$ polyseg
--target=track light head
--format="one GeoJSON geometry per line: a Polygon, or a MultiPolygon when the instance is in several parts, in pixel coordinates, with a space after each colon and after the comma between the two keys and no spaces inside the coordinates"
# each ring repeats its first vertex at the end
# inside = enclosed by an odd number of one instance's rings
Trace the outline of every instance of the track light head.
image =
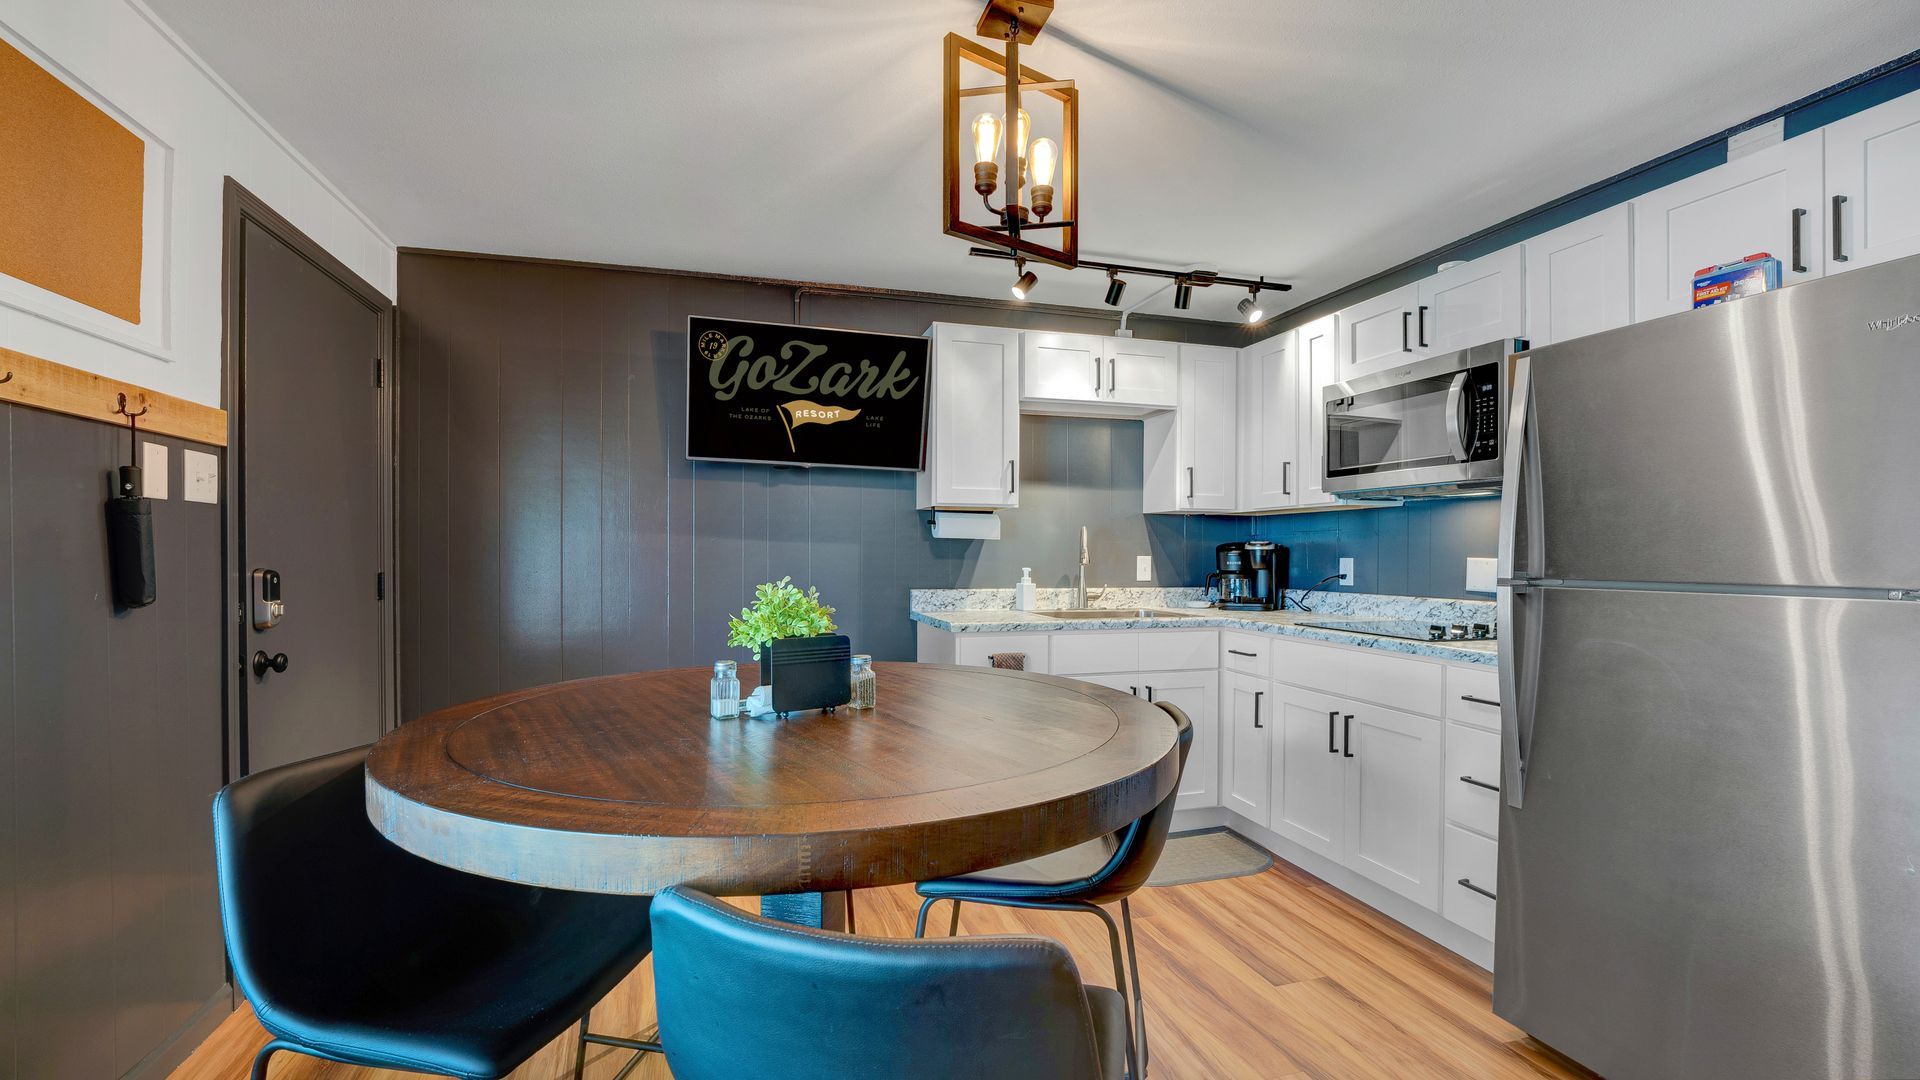
{"type": "Polygon", "coordinates": [[[1109,270],[1108,275],[1108,283],[1104,301],[1107,306],[1119,307],[1127,283],[1118,276],[1115,271],[1109,270]]]}
{"type": "Polygon", "coordinates": [[[1010,290],[1015,299],[1025,301],[1037,284],[1037,277],[1034,272],[1025,270],[1025,260],[1016,260],[1016,269],[1020,273],[1010,290]]]}
{"type": "Polygon", "coordinates": [[[1176,278],[1174,293],[1174,307],[1179,310],[1188,310],[1191,303],[1193,285],[1187,278],[1176,278]]]}
{"type": "Polygon", "coordinates": [[[1239,302],[1237,306],[1237,310],[1245,322],[1251,324],[1260,322],[1265,314],[1263,306],[1258,299],[1259,289],[1250,289],[1250,295],[1239,302]]]}

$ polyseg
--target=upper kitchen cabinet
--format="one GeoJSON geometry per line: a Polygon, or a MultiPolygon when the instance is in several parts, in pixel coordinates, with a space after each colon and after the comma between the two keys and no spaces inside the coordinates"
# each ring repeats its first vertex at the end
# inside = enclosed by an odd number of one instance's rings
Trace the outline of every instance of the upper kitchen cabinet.
{"type": "Polygon", "coordinates": [[[1425,357],[1459,350],[1503,338],[1517,338],[1525,336],[1526,312],[1525,251],[1518,244],[1468,262],[1458,263],[1419,281],[1352,306],[1338,313],[1339,378],[1344,380],[1384,370],[1425,357]]]}
{"type": "Polygon", "coordinates": [[[1021,333],[1013,329],[938,323],[928,329],[933,345],[926,466],[916,480],[917,505],[922,509],[998,509],[1018,506],[1020,361],[1021,333]]]}
{"type": "Polygon", "coordinates": [[[1144,418],[1144,463],[1142,505],[1145,513],[1233,511],[1236,500],[1237,420],[1240,350],[1216,346],[1178,345],[1176,358],[1178,375],[1177,409],[1150,414],[1144,418]]]}
{"type": "Polygon", "coordinates": [[[1418,300],[1413,319],[1415,343],[1423,356],[1453,352],[1500,339],[1525,337],[1526,318],[1525,247],[1516,245],[1447,268],[1417,283],[1418,300]]]}
{"type": "Polygon", "coordinates": [[[1920,94],[1908,94],[1827,125],[1824,131],[1829,265],[1829,274],[1920,253],[1920,94]]]}
{"type": "Polygon", "coordinates": [[[1782,260],[1784,285],[1819,277],[1825,272],[1826,216],[1819,212],[1823,204],[1823,138],[1816,130],[1645,194],[1632,202],[1633,314],[1637,322],[1692,309],[1692,281],[1698,270],[1764,252],[1782,260]]]}
{"type": "Polygon", "coordinates": [[[1179,402],[1178,346],[1172,342],[1044,332],[1027,332],[1021,335],[1023,368],[1020,395],[1026,411],[1092,415],[1138,415],[1145,411],[1172,408],[1179,402]]]}
{"type": "Polygon", "coordinates": [[[1303,479],[1301,424],[1306,417],[1303,399],[1303,380],[1296,331],[1289,331],[1241,350],[1239,406],[1240,412],[1239,511],[1263,511],[1296,507],[1303,479]]]}
{"type": "Polygon", "coordinates": [[[1296,507],[1329,505],[1338,501],[1324,489],[1324,457],[1326,442],[1326,421],[1322,390],[1337,382],[1338,317],[1330,315],[1298,328],[1295,332],[1302,379],[1302,418],[1298,428],[1301,440],[1297,460],[1300,470],[1296,507]]]}
{"type": "Polygon", "coordinates": [[[1529,239],[1524,243],[1528,317],[1526,337],[1535,348],[1618,327],[1631,323],[1631,209],[1623,203],[1529,239]]]}

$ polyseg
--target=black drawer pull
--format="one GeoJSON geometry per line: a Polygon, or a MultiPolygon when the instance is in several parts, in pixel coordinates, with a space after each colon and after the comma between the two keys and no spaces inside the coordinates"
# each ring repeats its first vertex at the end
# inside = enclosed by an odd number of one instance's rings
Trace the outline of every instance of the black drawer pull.
{"type": "Polygon", "coordinates": [[[1329,747],[1328,752],[1336,755],[1339,751],[1336,742],[1336,725],[1339,715],[1338,710],[1331,710],[1329,714],[1329,747]]]}
{"type": "Polygon", "coordinates": [[[1461,886],[1490,900],[1497,900],[1496,894],[1475,884],[1468,878],[1460,878],[1457,883],[1461,886]]]}
{"type": "Polygon", "coordinates": [[[1502,707],[1500,702],[1472,695],[1461,695],[1459,699],[1467,702],[1497,708],[1502,707]]]}
{"type": "Polygon", "coordinates": [[[1253,658],[1257,658],[1258,654],[1235,649],[1228,649],[1227,652],[1232,655],[1253,658]]]}
{"type": "Polygon", "coordinates": [[[1260,716],[1260,706],[1264,691],[1256,691],[1254,695],[1253,706],[1253,727],[1257,729],[1264,728],[1260,716]]]}
{"type": "Polygon", "coordinates": [[[1461,782],[1490,791],[1498,793],[1500,789],[1497,785],[1488,783],[1467,775],[1463,775],[1458,778],[1461,782]]]}
{"type": "Polygon", "coordinates": [[[1351,724],[1354,714],[1344,714],[1342,744],[1342,757],[1351,758],[1356,756],[1351,750],[1351,724]]]}

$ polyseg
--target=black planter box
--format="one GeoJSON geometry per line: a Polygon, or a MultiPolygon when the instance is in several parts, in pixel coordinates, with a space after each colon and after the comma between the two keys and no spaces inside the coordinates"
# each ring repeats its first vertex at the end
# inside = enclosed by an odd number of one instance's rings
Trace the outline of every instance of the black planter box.
{"type": "Polygon", "coordinates": [[[761,660],[761,683],[772,687],[772,709],[780,714],[817,709],[832,709],[851,700],[850,671],[850,639],[844,635],[820,635],[811,637],[776,640],[763,650],[761,660]]]}

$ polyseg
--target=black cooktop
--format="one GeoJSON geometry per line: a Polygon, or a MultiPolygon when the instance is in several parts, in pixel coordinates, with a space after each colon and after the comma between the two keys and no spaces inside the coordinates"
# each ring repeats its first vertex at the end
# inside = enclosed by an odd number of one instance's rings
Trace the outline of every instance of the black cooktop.
{"type": "Polygon", "coordinates": [[[1323,629],[1360,633],[1417,641],[1454,641],[1495,640],[1493,625],[1484,623],[1464,624],[1444,624],[1402,619],[1370,618],[1341,619],[1329,618],[1322,620],[1302,620],[1298,625],[1323,629]]]}

